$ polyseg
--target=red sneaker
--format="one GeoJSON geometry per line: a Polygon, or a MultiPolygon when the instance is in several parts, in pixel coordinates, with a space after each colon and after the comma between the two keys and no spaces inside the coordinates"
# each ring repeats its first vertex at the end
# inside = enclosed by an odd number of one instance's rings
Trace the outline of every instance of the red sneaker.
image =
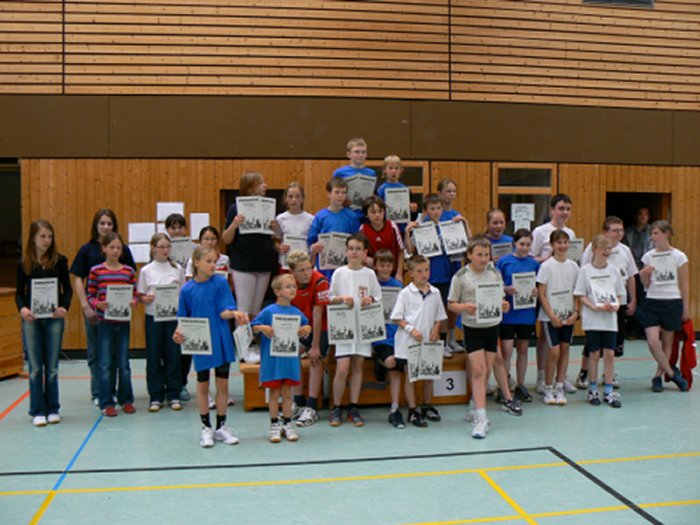
{"type": "Polygon", "coordinates": [[[108,407],[107,407],[102,411],[105,416],[110,417],[115,417],[119,414],[118,413],[114,406],[110,406],[108,407]]]}
{"type": "Polygon", "coordinates": [[[135,406],[131,403],[127,403],[123,405],[123,411],[128,414],[132,414],[136,412],[136,410],[135,406]]]}

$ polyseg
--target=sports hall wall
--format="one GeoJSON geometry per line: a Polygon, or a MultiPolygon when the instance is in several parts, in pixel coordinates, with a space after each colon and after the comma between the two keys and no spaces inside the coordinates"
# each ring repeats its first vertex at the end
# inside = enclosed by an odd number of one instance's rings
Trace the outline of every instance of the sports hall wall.
{"type": "MultiPolygon", "coordinates": [[[[89,223],[97,207],[113,207],[124,231],[127,223],[153,220],[155,201],[184,200],[187,211],[208,211],[215,225],[223,223],[222,190],[236,189],[241,172],[262,170],[271,188],[284,188],[290,180],[301,180],[307,188],[307,210],[315,211],[326,205],[323,185],[334,168],[344,163],[344,145],[349,136],[365,136],[373,162],[392,152],[423,168],[423,185],[415,191],[428,191],[442,176],[456,179],[460,192],[459,205],[476,231],[483,226],[485,211],[496,203],[494,167],[499,163],[547,163],[556,171],[556,190],[570,193],[574,199],[573,229],[588,240],[598,230],[606,212],[607,192],[668,193],[676,244],[691,259],[691,314],[700,323],[700,236],[694,227],[700,181],[700,3],[688,0],[657,0],[655,9],[627,9],[586,5],[580,0],[515,1],[487,0],[351,2],[274,1],[184,0],[0,2],[0,156],[21,158],[23,229],[40,216],[54,223],[62,252],[71,258],[89,235],[89,223]]],[[[78,308],[72,308],[63,347],[77,350],[85,346],[78,308]]],[[[140,310],[133,323],[132,347],[144,347],[140,310]]]]}

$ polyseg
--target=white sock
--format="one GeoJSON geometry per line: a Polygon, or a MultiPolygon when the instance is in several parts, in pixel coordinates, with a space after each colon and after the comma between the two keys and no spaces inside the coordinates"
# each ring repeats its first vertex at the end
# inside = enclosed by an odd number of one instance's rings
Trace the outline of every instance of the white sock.
{"type": "Polygon", "coordinates": [[[545,372],[542,368],[542,370],[538,369],[537,374],[537,380],[544,380],[544,376],[545,372]]]}
{"type": "Polygon", "coordinates": [[[479,420],[483,420],[487,419],[486,414],[486,410],[485,408],[483,409],[475,409],[474,411],[475,415],[475,419],[479,420]]]}
{"type": "Polygon", "coordinates": [[[397,403],[392,403],[391,406],[391,410],[390,408],[391,413],[392,413],[396,412],[399,408],[399,404],[397,403]]]}

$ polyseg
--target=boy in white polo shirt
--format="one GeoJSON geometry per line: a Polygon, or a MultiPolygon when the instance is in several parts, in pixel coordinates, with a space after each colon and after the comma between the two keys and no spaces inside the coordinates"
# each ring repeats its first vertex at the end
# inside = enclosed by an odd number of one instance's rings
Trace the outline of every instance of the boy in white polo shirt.
{"type": "Polygon", "coordinates": [[[423,381],[423,403],[421,411],[417,411],[414,383],[410,382],[406,364],[408,346],[426,339],[436,342],[439,338],[440,323],[447,318],[439,290],[429,283],[430,271],[430,263],[426,257],[415,254],[407,262],[411,283],[400,291],[391,316],[391,321],[401,328],[396,332],[394,349],[396,361],[401,361],[405,371],[405,393],[409,408],[408,422],[418,427],[427,427],[426,419],[438,422],[441,418],[437,410],[431,405],[433,385],[433,381],[423,381]]]}

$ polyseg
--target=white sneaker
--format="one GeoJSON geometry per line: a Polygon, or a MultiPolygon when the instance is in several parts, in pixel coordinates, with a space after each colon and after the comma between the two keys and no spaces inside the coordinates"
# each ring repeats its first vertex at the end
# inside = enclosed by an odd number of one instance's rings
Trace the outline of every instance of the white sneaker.
{"type": "Polygon", "coordinates": [[[216,441],[220,441],[227,445],[235,445],[239,443],[239,440],[232,430],[226,426],[222,426],[214,431],[214,438],[216,441]]]}
{"type": "Polygon", "coordinates": [[[473,438],[481,439],[485,438],[488,432],[489,428],[489,420],[485,418],[483,419],[477,419],[474,421],[472,433],[473,438]]]}
{"type": "Polygon", "coordinates": [[[281,441],[282,427],[281,423],[277,422],[271,424],[268,433],[268,438],[270,442],[274,443],[278,443],[281,441]]]}
{"type": "Polygon", "coordinates": [[[293,442],[298,441],[299,437],[296,431],[290,421],[282,426],[282,432],[288,441],[293,442]]]}
{"type": "Polygon", "coordinates": [[[178,411],[182,410],[182,405],[180,401],[176,399],[170,401],[170,408],[174,411],[178,411]]]}
{"type": "Polygon", "coordinates": [[[451,349],[453,353],[461,353],[465,352],[465,351],[464,347],[455,340],[452,340],[447,342],[447,346],[451,349]]]}
{"type": "Polygon", "coordinates": [[[575,385],[570,382],[568,378],[565,378],[563,385],[564,391],[565,393],[572,394],[577,392],[577,389],[575,385]]]}
{"type": "Polygon", "coordinates": [[[556,405],[557,403],[553,389],[549,388],[545,389],[543,401],[544,404],[549,405],[556,405]]]}
{"type": "Polygon", "coordinates": [[[60,415],[57,413],[51,413],[53,414],[49,414],[47,420],[49,424],[59,424],[61,421],[60,415]]]}
{"type": "Polygon", "coordinates": [[[544,379],[537,379],[535,389],[536,393],[543,395],[545,394],[545,384],[544,379]]]}
{"type": "Polygon", "coordinates": [[[620,388],[620,384],[619,379],[617,373],[615,373],[613,374],[612,385],[614,389],[618,389],[620,388]]]}
{"type": "Polygon", "coordinates": [[[301,407],[299,406],[295,403],[293,403],[292,406],[292,414],[291,419],[294,420],[298,419],[303,411],[305,407],[301,407]]]}
{"type": "Polygon", "coordinates": [[[310,407],[304,407],[295,423],[299,427],[306,427],[312,425],[319,420],[319,417],[317,411],[310,407]]]}
{"type": "Polygon", "coordinates": [[[216,404],[214,400],[211,395],[208,395],[208,404],[209,410],[213,410],[216,408],[216,404]]]}
{"type": "Polygon", "coordinates": [[[152,413],[160,411],[162,404],[161,402],[157,401],[151,401],[149,405],[149,412],[153,412],[152,413]]]}
{"type": "Polygon", "coordinates": [[[214,446],[214,430],[210,427],[203,427],[202,430],[200,440],[200,446],[204,448],[210,448],[214,446]]]}
{"type": "Polygon", "coordinates": [[[567,404],[567,400],[565,396],[564,391],[560,389],[556,389],[554,392],[554,404],[558,405],[563,406],[567,404]]]}
{"type": "Polygon", "coordinates": [[[445,345],[443,351],[443,357],[446,359],[452,359],[453,357],[453,350],[448,346],[450,345],[445,345]]]}
{"type": "Polygon", "coordinates": [[[39,416],[34,416],[32,420],[33,425],[37,427],[43,427],[47,425],[47,420],[46,416],[41,415],[39,416]]]}

